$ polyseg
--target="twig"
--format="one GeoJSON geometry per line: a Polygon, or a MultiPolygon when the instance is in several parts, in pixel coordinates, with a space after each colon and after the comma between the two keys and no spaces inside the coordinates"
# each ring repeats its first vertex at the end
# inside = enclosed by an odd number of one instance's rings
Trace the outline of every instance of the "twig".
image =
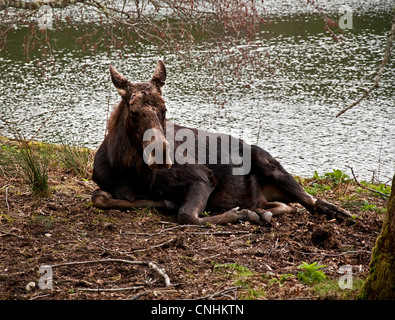
{"type": "MultiPolygon", "coordinates": [[[[16,235],[12,233],[1,230],[0,229],[0,233],[3,233],[5,237],[7,235],[16,237],[20,239],[24,239],[23,237],[16,235]]],[[[13,227],[10,231],[15,230],[13,227]]]]}
{"type": "Polygon", "coordinates": [[[146,290],[144,291],[139,293],[129,297],[128,296],[128,300],[136,300],[143,295],[147,293],[153,291],[151,290],[146,290]]]}
{"type": "Polygon", "coordinates": [[[103,246],[99,245],[97,246],[99,247],[106,251],[113,252],[115,252],[119,254],[130,254],[138,252],[143,252],[151,250],[157,248],[159,248],[171,242],[175,241],[175,239],[170,239],[170,240],[157,244],[146,249],[138,249],[131,251],[121,251],[109,249],[103,246]]]}
{"type": "MultiPolygon", "coordinates": [[[[146,236],[156,236],[163,233],[176,229],[192,227],[190,228],[207,228],[206,226],[196,225],[181,225],[177,224],[176,226],[163,229],[155,233],[144,233],[126,232],[122,232],[122,234],[127,235],[146,236]]],[[[165,222],[160,222],[163,223],[165,222]]]]}
{"type": "Polygon", "coordinates": [[[383,59],[378,69],[375,80],[372,86],[367,90],[363,89],[363,93],[361,97],[356,101],[351,104],[347,107],[340,111],[336,116],[337,117],[341,116],[344,113],[358,104],[365,98],[374,90],[379,87],[379,82],[381,81],[381,77],[384,69],[389,59],[390,54],[390,50],[392,45],[395,32],[395,5],[393,9],[392,25],[390,30],[388,34],[387,44],[386,47],[383,57],[383,59]]]}
{"type": "Polygon", "coordinates": [[[169,278],[167,274],[155,264],[152,262],[148,262],[148,266],[153,270],[160,274],[165,280],[166,287],[171,286],[171,283],[169,278]]]}
{"type": "Polygon", "coordinates": [[[9,214],[10,210],[10,209],[8,201],[8,185],[5,189],[5,199],[7,207],[7,211],[9,214]]]}
{"type": "Polygon", "coordinates": [[[344,252],[336,254],[331,254],[323,252],[305,252],[294,249],[292,249],[292,250],[301,254],[310,255],[321,255],[330,257],[334,257],[346,255],[358,254],[362,253],[371,254],[371,252],[367,250],[349,251],[344,252]]]}
{"type": "Polygon", "coordinates": [[[217,292],[201,297],[196,298],[195,300],[210,299],[215,298],[213,297],[224,295],[230,292],[233,292],[241,288],[241,286],[235,286],[227,288],[226,288],[217,292]]]}
{"type": "Polygon", "coordinates": [[[168,275],[153,262],[135,261],[126,260],[120,259],[103,259],[101,260],[79,261],[72,262],[68,262],[52,265],[51,266],[52,268],[64,266],[77,265],[86,264],[105,263],[109,263],[113,262],[118,263],[123,263],[137,265],[146,265],[151,269],[156,272],[164,278],[166,286],[171,286],[170,277],[169,279],[168,275]]]}
{"type": "Polygon", "coordinates": [[[243,230],[239,230],[241,231],[215,231],[209,232],[211,231],[203,232],[192,232],[189,234],[200,235],[211,235],[218,236],[240,234],[251,234],[251,231],[243,230]]]}
{"type": "Polygon", "coordinates": [[[111,90],[112,86],[111,79],[110,82],[108,97],[107,102],[106,119],[106,126],[104,138],[107,136],[108,130],[109,111],[110,107],[111,90]]]}
{"type": "Polygon", "coordinates": [[[114,252],[119,254],[128,255],[139,252],[145,252],[153,249],[158,248],[167,244],[175,241],[175,239],[171,239],[169,240],[164,242],[157,245],[154,245],[148,248],[144,249],[138,249],[131,251],[119,251],[106,248],[100,244],[99,247],[106,251],[110,252],[114,252]]]}
{"type": "Polygon", "coordinates": [[[374,193],[377,193],[385,197],[389,197],[389,195],[373,189],[363,185],[359,183],[354,173],[354,171],[352,167],[348,166],[347,166],[351,171],[354,179],[357,185],[362,188],[370,191],[374,193]]]}
{"type": "Polygon", "coordinates": [[[117,288],[77,288],[78,291],[91,292],[99,292],[97,293],[104,292],[117,292],[121,291],[136,290],[141,289],[144,287],[142,286],[137,286],[133,287],[117,288]]]}
{"type": "Polygon", "coordinates": [[[138,249],[131,252],[125,252],[129,254],[130,253],[143,252],[147,251],[163,246],[167,244],[175,241],[175,239],[171,239],[167,241],[159,244],[157,245],[152,246],[146,249],[138,249]]]}
{"type": "Polygon", "coordinates": [[[313,1],[307,1],[308,4],[312,5],[316,9],[318,13],[321,17],[325,24],[325,26],[324,30],[329,32],[334,40],[339,43],[339,39],[335,32],[332,30],[331,25],[337,25],[337,23],[335,22],[326,15],[321,7],[313,1]]]}

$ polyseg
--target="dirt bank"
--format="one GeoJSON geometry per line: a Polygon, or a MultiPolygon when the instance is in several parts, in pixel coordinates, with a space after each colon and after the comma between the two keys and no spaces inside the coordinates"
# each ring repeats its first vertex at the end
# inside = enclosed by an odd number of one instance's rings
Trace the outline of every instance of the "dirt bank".
{"type": "Polygon", "coordinates": [[[325,217],[311,215],[303,208],[297,205],[297,214],[275,217],[271,224],[261,226],[245,223],[231,225],[198,227],[178,225],[175,217],[150,209],[122,212],[115,210],[99,210],[91,206],[90,195],[96,186],[91,180],[76,176],[67,169],[57,166],[49,166],[49,195],[42,197],[35,196],[20,176],[5,174],[7,167],[3,164],[0,180],[0,299],[234,299],[350,299],[354,297],[362,281],[366,277],[372,248],[381,229],[385,200],[369,191],[360,188],[353,181],[337,184],[327,179],[306,179],[301,181],[305,187],[323,197],[348,209],[355,217],[347,221],[328,221],[325,217]],[[302,261],[308,263],[317,262],[328,267],[321,269],[327,277],[324,283],[307,285],[299,281],[297,275],[302,261]],[[338,272],[342,265],[352,265],[353,289],[340,289],[338,283],[341,276],[338,272]],[[40,289],[39,285],[45,278],[47,273],[40,274],[39,268],[45,265],[52,266],[52,289],[40,289]],[[166,286],[166,279],[172,285],[166,286]]]}

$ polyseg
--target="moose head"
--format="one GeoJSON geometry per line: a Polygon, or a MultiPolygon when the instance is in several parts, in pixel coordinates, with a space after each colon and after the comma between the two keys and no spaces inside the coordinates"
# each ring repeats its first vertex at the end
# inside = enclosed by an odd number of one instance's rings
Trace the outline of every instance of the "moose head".
{"type": "Polygon", "coordinates": [[[122,98],[127,111],[126,115],[123,120],[125,129],[132,144],[138,150],[142,150],[144,161],[151,169],[156,169],[169,168],[173,165],[170,157],[170,143],[165,139],[166,121],[166,111],[167,111],[163,97],[163,88],[165,84],[166,76],[166,69],[163,61],[159,60],[156,66],[153,76],[148,82],[140,83],[132,83],[128,80],[112,66],[110,66],[110,72],[112,81],[118,92],[122,98]]]}

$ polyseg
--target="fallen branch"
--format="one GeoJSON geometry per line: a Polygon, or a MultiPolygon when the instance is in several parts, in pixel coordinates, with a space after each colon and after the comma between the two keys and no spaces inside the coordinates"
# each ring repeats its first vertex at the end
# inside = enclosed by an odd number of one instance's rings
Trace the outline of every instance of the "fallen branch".
{"type": "Polygon", "coordinates": [[[292,249],[292,250],[301,254],[308,255],[321,255],[329,257],[336,257],[345,255],[362,254],[362,253],[367,254],[371,254],[371,251],[366,250],[348,251],[336,254],[334,254],[323,252],[305,252],[294,249],[292,249]]]}
{"type": "Polygon", "coordinates": [[[148,293],[152,291],[150,290],[146,290],[144,291],[139,293],[132,296],[128,297],[128,300],[136,300],[143,295],[148,293]]]}
{"type": "Polygon", "coordinates": [[[121,234],[126,235],[145,236],[157,236],[161,234],[175,229],[186,228],[207,228],[206,226],[196,225],[181,225],[177,224],[176,226],[162,229],[160,231],[153,233],[144,233],[126,232],[121,232],[121,234]]]}
{"type": "Polygon", "coordinates": [[[159,244],[158,245],[154,245],[146,249],[137,249],[133,251],[129,252],[126,253],[129,254],[139,252],[143,252],[151,250],[165,245],[175,241],[175,239],[171,239],[167,241],[159,244]]]}
{"type": "Polygon", "coordinates": [[[148,248],[144,249],[138,249],[131,251],[125,252],[127,251],[120,251],[109,249],[101,245],[98,245],[99,247],[108,252],[114,252],[119,254],[128,255],[139,252],[145,252],[153,249],[158,248],[165,245],[175,241],[175,239],[171,239],[167,241],[159,244],[158,245],[154,245],[148,248]]]}
{"type": "Polygon", "coordinates": [[[137,286],[133,287],[117,288],[77,288],[78,291],[89,292],[98,292],[96,293],[105,292],[114,292],[125,291],[134,290],[138,290],[143,288],[143,286],[137,286]]]}
{"type": "Polygon", "coordinates": [[[28,10],[33,10],[38,9],[43,6],[49,6],[53,8],[64,8],[68,6],[73,5],[80,2],[85,2],[85,0],[63,0],[41,1],[33,1],[27,2],[29,1],[13,0],[0,0],[0,11],[11,7],[14,8],[28,10]]]}
{"type": "Polygon", "coordinates": [[[376,190],[363,185],[359,183],[355,175],[352,167],[348,166],[348,169],[349,167],[351,171],[354,179],[357,185],[362,188],[370,191],[374,193],[377,193],[383,196],[388,198],[390,196],[387,194],[385,194],[381,192],[376,190]]]}
{"type": "Polygon", "coordinates": [[[145,265],[147,266],[154,271],[164,278],[167,287],[171,286],[170,277],[169,279],[168,275],[153,262],[135,261],[126,260],[120,259],[104,259],[100,260],[82,261],[71,262],[67,262],[53,265],[49,266],[52,268],[64,266],[79,265],[86,264],[107,263],[123,263],[137,265],[145,265]]]}
{"type": "MultiPolygon", "coordinates": [[[[1,237],[6,236],[12,236],[16,237],[20,239],[25,239],[22,237],[17,235],[10,232],[5,232],[7,231],[0,230],[0,233],[2,233],[3,235],[0,234],[0,238],[1,237]]],[[[9,231],[17,230],[19,229],[13,228],[9,231]]]]}
{"type": "MultiPolygon", "coordinates": [[[[228,295],[228,293],[237,291],[239,289],[243,287],[241,286],[235,286],[227,288],[226,288],[217,292],[213,293],[214,294],[209,294],[205,296],[196,298],[195,300],[212,299],[212,298],[224,295],[228,295]]],[[[232,299],[235,300],[237,299],[232,299]]]]}
{"type": "Polygon", "coordinates": [[[9,189],[8,185],[5,189],[5,199],[7,207],[7,211],[8,213],[10,212],[10,208],[8,200],[8,187],[9,189]]]}
{"type": "Polygon", "coordinates": [[[190,234],[199,235],[205,235],[222,236],[226,236],[240,234],[251,234],[251,231],[245,230],[240,230],[238,231],[216,231],[198,232],[190,232],[190,234]]]}
{"type": "Polygon", "coordinates": [[[392,25],[390,30],[388,34],[387,44],[386,47],[383,57],[383,59],[380,65],[374,82],[372,86],[368,89],[367,90],[363,89],[364,92],[360,98],[339,112],[336,116],[337,117],[341,116],[344,113],[358,104],[365,98],[374,90],[379,87],[379,82],[380,84],[382,74],[387,63],[389,59],[390,54],[390,50],[392,45],[395,32],[395,6],[393,9],[392,25]]]}

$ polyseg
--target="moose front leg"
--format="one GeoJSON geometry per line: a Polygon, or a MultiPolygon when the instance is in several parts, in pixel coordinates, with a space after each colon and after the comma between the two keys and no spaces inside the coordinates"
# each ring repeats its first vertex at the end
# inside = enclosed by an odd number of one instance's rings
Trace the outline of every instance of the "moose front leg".
{"type": "Polygon", "coordinates": [[[102,190],[98,189],[92,193],[92,201],[94,206],[101,209],[110,209],[129,210],[137,208],[141,208],[152,207],[159,209],[174,209],[175,205],[171,202],[166,200],[161,201],[157,201],[145,199],[132,201],[117,199],[113,198],[110,193],[106,192],[102,190]]]}
{"type": "Polygon", "coordinates": [[[262,219],[255,212],[245,209],[239,210],[238,207],[217,215],[208,217],[199,217],[200,214],[203,213],[206,207],[208,199],[212,191],[212,188],[203,183],[196,183],[192,185],[187,193],[184,203],[180,208],[178,214],[178,220],[180,224],[206,225],[207,223],[216,224],[220,224],[235,223],[239,221],[251,221],[260,224],[262,219]]]}

